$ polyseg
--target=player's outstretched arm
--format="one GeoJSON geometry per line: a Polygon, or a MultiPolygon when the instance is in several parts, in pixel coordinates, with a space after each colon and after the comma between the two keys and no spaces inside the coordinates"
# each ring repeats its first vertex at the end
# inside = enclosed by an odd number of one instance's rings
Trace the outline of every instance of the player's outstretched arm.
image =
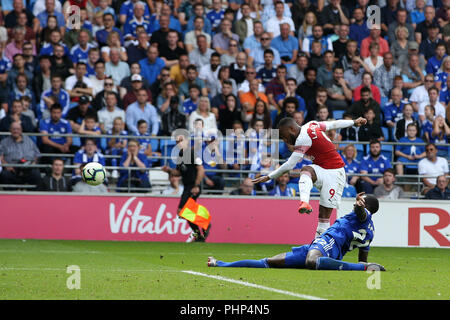
{"type": "Polygon", "coordinates": [[[287,172],[293,169],[298,162],[303,158],[303,154],[302,154],[298,152],[293,152],[289,158],[285,163],[275,170],[270,173],[266,176],[262,176],[258,178],[252,180],[253,183],[263,183],[268,181],[272,179],[276,179],[277,178],[286,172],[287,172]]]}
{"type": "Polygon", "coordinates": [[[365,205],[364,192],[362,192],[358,194],[356,198],[356,202],[354,206],[354,211],[358,218],[360,222],[362,222],[366,220],[367,216],[367,214],[365,210],[365,205]]]}
{"type": "Polygon", "coordinates": [[[340,120],[328,121],[320,122],[320,124],[325,126],[325,131],[336,129],[340,129],[349,127],[354,126],[359,127],[367,123],[367,119],[360,117],[354,120],[340,120]]]}

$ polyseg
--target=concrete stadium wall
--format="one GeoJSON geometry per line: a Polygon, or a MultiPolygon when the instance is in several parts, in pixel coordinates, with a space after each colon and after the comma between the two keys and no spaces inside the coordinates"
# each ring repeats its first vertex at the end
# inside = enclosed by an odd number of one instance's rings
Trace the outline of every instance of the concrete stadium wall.
{"type": "MultiPolygon", "coordinates": [[[[176,214],[179,200],[177,197],[160,197],[137,195],[89,195],[37,193],[33,194],[16,193],[12,194],[2,193],[0,197],[0,238],[19,239],[109,240],[118,241],[186,241],[191,231],[185,220],[177,218],[176,214]]],[[[310,216],[297,214],[298,200],[273,197],[235,197],[221,198],[209,196],[204,196],[198,199],[199,204],[203,205],[211,212],[211,232],[207,242],[224,243],[248,243],[301,244],[310,243],[314,237],[318,212],[318,200],[312,200],[313,212],[310,216]]],[[[450,201],[410,201],[382,201],[379,212],[374,216],[375,230],[375,239],[372,246],[387,246],[406,247],[410,246],[429,247],[450,247],[450,201]]],[[[332,220],[351,211],[355,200],[345,198],[338,212],[333,213],[332,220]]]]}

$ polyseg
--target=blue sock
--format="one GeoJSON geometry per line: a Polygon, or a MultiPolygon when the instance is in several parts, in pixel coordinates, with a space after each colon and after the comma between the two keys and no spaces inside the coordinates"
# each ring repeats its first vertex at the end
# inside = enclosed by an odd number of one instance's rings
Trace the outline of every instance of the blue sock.
{"type": "Polygon", "coordinates": [[[316,269],[319,270],[344,270],[363,271],[365,270],[365,266],[364,264],[356,263],[351,263],[333,259],[331,258],[325,257],[321,257],[317,259],[316,265],[316,269]]]}
{"type": "Polygon", "coordinates": [[[220,267],[237,267],[258,268],[269,268],[269,266],[267,263],[266,258],[259,260],[242,260],[228,263],[226,262],[221,261],[217,260],[217,266],[220,267]]]}

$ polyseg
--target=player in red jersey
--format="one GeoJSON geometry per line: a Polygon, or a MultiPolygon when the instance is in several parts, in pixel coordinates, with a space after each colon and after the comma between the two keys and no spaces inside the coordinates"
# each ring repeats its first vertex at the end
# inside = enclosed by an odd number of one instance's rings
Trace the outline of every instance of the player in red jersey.
{"type": "Polygon", "coordinates": [[[278,177],[290,170],[306,155],[312,160],[313,164],[301,168],[299,183],[300,202],[299,213],[308,213],[312,212],[312,208],[309,202],[310,194],[313,184],[320,190],[319,213],[319,217],[318,226],[316,232],[316,237],[321,235],[330,225],[330,217],[333,209],[338,208],[346,182],[345,165],[335,146],[330,140],[325,133],[328,130],[344,128],[363,125],[368,121],[362,117],[355,120],[341,120],[321,122],[313,121],[309,122],[301,127],[297,125],[293,118],[285,118],[280,121],[278,128],[280,136],[292,153],[288,160],[277,169],[266,176],[262,176],[251,181],[254,183],[262,183],[278,177]]]}

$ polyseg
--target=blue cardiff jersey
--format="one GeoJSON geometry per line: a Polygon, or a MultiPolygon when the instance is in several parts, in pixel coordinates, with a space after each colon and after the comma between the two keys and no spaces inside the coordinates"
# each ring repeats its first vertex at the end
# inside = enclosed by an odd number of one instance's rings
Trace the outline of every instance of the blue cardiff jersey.
{"type": "Polygon", "coordinates": [[[354,211],[336,220],[334,224],[324,233],[320,236],[323,237],[330,236],[335,240],[335,244],[339,251],[339,256],[335,259],[341,260],[342,258],[347,252],[352,250],[356,247],[366,251],[370,250],[370,244],[374,237],[374,231],[375,231],[371,213],[366,209],[367,216],[366,221],[360,222],[355,212],[354,211]]]}
{"type": "MultiPolygon", "coordinates": [[[[371,156],[372,155],[366,155],[361,162],[360,169],[361,171],[365,171],[369,174],[383,174],[385,170],[392,167],[390,162],[384,155],[380,155],[375,161],[371,156]]],[[[378,179],[378,177],[369,177],[374,181],[378,179]]]]}

